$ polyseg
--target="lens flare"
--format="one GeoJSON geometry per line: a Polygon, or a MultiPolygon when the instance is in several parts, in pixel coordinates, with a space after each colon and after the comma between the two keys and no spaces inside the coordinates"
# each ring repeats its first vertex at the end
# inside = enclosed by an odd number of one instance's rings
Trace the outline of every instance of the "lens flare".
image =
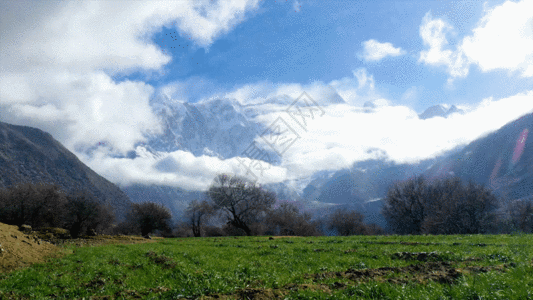
{"type": "Polygon", "coordinates": [[[496,183],[495,180],[499,170],[502,164],[501,156],[496,163],[494,168],[490,176],[490,184],[492,188],[494,188],[496,187],[496,183]]]}
{"type": "Polygon", "coordinates": [[[521,134],[517,140],[516,145],[514,149],[513,156],[511,162],[512,166],[514,166],[519,160],[523,152],[527,138],[529,130],[527,128],[523,130],[521,134]]]}

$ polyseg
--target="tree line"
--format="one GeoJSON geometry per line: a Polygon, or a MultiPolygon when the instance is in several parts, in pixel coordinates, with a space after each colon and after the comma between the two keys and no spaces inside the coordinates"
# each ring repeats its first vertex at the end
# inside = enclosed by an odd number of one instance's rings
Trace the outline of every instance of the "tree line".
{"type": "Polygon", "coordinates": [[[35,230],[48,227],[57,227],[67,229],[72,237],[97,234],[154,235],[170,237],[232,236],[239,235],[317,236],[329,234],[342,235],[415,234],[461,234],[525,232],[533,232],[533,205],[531,201],[515,201],[503,205],[490,189],[472,182],[464,183],[457,177],[431,181],[418,177],[393,184],[389,189],[381,212],[387,222],[386,228],[364,222],[364,215],[358,211],[338,209],[315,219],[308,212],[301,212],[292,201],[279,202],[275,193],[265,190],[261,186],[242,177],[221,174],[216,177],[203,198],[192,201],[186,209],[182,220],[173,223],[171,211],[162,204],[152,202],[132,203],[125,219],[118,223],[112,208],[99,202],[88,191],[78,191],[72,194],[66,194],[55,184],[40,184],[22,183],[9,188],[0,189],[0,222],[13,225],[30,225],[35,230]]]}

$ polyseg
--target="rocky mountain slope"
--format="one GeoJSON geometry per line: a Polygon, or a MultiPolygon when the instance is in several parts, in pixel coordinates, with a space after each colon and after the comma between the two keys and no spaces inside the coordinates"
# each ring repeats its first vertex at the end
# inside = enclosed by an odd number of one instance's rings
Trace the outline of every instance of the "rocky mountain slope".
{"type": "Polygon", "coordinates": [[[84,164],[72,153],[51,136],[50,134],[35,128],[23,126],[18,126],[0,122],[0,187],[10,187],[19,182],[34,182],[57,183],[65,192],[73,192],[77,189],[85,189],[103,203],[110,204],[116,211],[119,217],[122,217],[131,202],[128,196],[114,184],[99,175],[84,164]]]}
{"type": "Polygon", "coordinates": [[[450,174],[454,174],[465,180],[471,180],[491,188],[499,195],[509,200],[527,198],[533,196],[533,138],[531,134],[533,127],[533,114],[529,113],[518,119],[507,124],[498,130],[469,144],[461,151],[434,165],[425,173],[430,178],[438,178],[450,174]]]}

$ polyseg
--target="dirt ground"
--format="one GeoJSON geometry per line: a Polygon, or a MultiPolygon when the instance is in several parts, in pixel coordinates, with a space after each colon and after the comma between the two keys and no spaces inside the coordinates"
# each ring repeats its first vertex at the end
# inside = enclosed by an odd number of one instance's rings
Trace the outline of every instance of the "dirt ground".
{"type": "Polygon", "coordinates": [[[30,233],[21,232],[17,226],[0,223],[0,273],[6,273],[21,268],[27,267],[33,264],[45,262],[49,258],[60,257],[68,253],[57,245],[66,244],[72,244],[79,247],[86,246],[94,246],[112,244],[131,244],[151,242],[155,242],[158,238],[154,238],[150,240],[141,237],[129,236],[101,236],[89,237],[82,239],[59,239],[49,235],[39,233],[34,231],[30,233]]]}
{"type": "Polygon", "coordinates": [[[5,273],[20,268],[29,266],[35,263],[45,262],[47,257],[54,257],[62,254],[60,249],[56,246],[48,242],[42,240],[32,234],[26,234],[20,231],[17,226],[8,225],[0,222],[0,272],[5,273]]]}

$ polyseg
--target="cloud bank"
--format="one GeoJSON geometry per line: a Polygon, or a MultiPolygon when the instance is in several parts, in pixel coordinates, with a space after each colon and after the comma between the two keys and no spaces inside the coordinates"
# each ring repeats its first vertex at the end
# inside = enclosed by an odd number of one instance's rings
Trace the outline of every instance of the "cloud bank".
{"type": "MultiPolygon", "coordinates": [[[[306,130],[302,129],[288,114],[284,113],[285,105],[278,105],[276,109],[262,110],[256,120],[268,126],[280,117],[294,129],[300,137],[281,157],[281,165],[275,166],[260,162],[266,168],[258,179],[261,184],[303,179],[319,171],[336,170],[349,167],[355,162],[370,159],[386,158],[399,163],[413,163],[442,154],[443,152],[468,143],[498,129],[507,123],[533,111],[533,90],[521,94],[497,100],[490,98],[485,99],[475,106],[462,105],[468,111],[464,115],[455,114],[447,118],[437,117],[424,120],[419,119],[417,113],[408,107],[399,105],[389,105],[389,101],[379,101],[382,105],[372,109],[354,106],[349,104],[333,104],[322,107],[326,113],[322,116],[307,117],[306,130]]],[[[196,157],[189,153],[181,151],[169,153],[160,153],[161,158],[146,154],[141,146],[136,151],[142,155],[134,159],[122,159],[110,158],[103,154],[94,158],[87,158],[87,163],[106,178],[124,185],[135,183],[144,183],[174,186],[191,190],[206,190],[217,173],[229,173],[246,176],[246,171],[238,159],[244,160],[248,164],[253,161],[244,157],[225,159],[207,156],[196,157]]],[[[266,84],[259,84],[257,98],[247,100],[260,102],[264,94],[275,95],[292,89],[299,92],[298,85],[275,86],[270,90],[266,84]]],[[[234,95],[251,95],[252,88],[245,86],[230,93],[234,95]]],[[[269,149],[269,145],[259,135],[255,140],[260,148],[269,149]]],[[[324,83],[316,82],[315,89],[329,89],[324,83]]]]}

